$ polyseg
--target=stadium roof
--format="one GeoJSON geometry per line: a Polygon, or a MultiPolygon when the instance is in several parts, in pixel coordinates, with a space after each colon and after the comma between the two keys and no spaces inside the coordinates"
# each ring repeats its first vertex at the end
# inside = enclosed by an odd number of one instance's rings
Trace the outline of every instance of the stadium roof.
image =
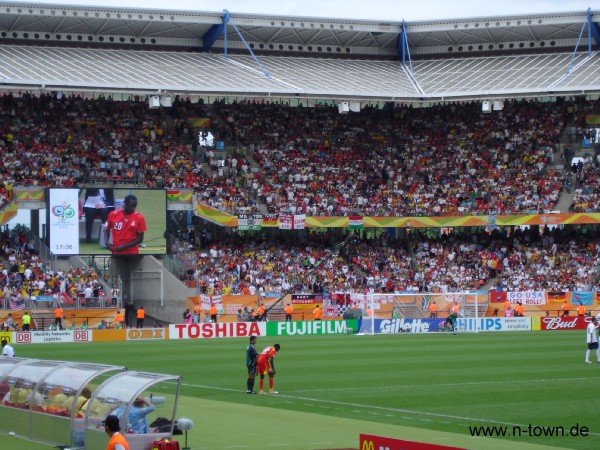
{"type": "Polygon", "coordinates": [[[159,91],[203,95],[288,96],[407,101],[575,94],[600,92],[600,62],[595,51],[600,40],[600,27],[594,20],[600,13],[589,10],[577,12],[410,22],[406,23],[368,20],[240,14],[226,12],[179,11],[56,5],[39,3],[0,2],[0,82],[9,87],[83,91],[90,90],[119,91],[148,94],[159,91]]]}

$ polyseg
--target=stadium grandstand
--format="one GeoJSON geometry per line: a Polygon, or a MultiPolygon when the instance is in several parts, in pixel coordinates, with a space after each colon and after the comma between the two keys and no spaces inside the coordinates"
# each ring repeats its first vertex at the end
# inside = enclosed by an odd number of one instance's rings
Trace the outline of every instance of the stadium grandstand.
{"type": "MultiPolygon", "coordinates": [[[[182,322],[182,312],[202,302],[204,315],[213,298],[238,295],[272,307],[273,318],[283,317],[283,294],[326,295],[331,316],[341,316],[364,293],[415,295],[386,304],[380,314],[427,317],[430,312],[420,298],[427,294],[478,292],[477,308],[463,298],[463,314],[498,314],[494,301],[506,298],[488,292],[543,292],[547,301],[527,305],[528,315],[557,315],[568,292],[593,293],[585,308],[591,313],[597,304],[600,207],[600,79],[598,11],[407,22],[238,14],[231,12],[178,11],[0,2],[0,200],[2,224],[7,224],[19,209],[30,210],[30,235],[21,228],[2,234],[4,312],[31,309],[43,329],[53,321],[49,309],[59,302],[71,310],[68,327],[113,319],[115,308],[144,308],[155,324],[182,322]],[[90,221],[98,247],[86,242],[85,218],[79,215],[82,242],[77,254],[54,252],[40,212],[48,209],[48,189],[114,189],[120,197],[135,191],[145,215],[153,221],[137,258],[112,257],[102,246],[99,218],[90,221]]],[[[223,309],[224,320],[236,320],[236,311],[223,309]]]]}

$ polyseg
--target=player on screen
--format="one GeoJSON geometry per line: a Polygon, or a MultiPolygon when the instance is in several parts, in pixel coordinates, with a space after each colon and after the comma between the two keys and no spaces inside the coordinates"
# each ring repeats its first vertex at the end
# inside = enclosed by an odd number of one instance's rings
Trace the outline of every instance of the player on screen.
{"type": "Polygon", "coordinates": [[[269,393],[275,395],[279,393],[273,390],[274,382],[274,377],[276,373],[274,365],[274,359],[277,353],[280,349],[280,344],[275,344],[274,346],[265,348],[258,357],[257,362],[257,372],[260,376],[259,385],[259,394],[265,394],[264,389],[264,377],[267,373],[269,377],[269,393]]]}
{"type": "Polygon", "coordinates": [[[137,198],[133,195],[127,195],[124,200],[124,209],[112,211],[108,216],[105,226],[105,242],[107,242],[107,248],[114,254],[139,254],[138,245],[142,243],[144,238],[144,233],[147,229],[144,216],[136,210],[137,204],[137,198]],[[112,234],[112,243],[109,243],[109,238],[112,234]]]}

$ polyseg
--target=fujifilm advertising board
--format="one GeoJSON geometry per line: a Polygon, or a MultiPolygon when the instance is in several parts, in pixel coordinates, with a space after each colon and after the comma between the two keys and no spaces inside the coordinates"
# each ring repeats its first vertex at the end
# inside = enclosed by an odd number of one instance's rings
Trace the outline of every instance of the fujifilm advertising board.
{"type": "Polygon", "coordinates": [[[279,322],[267,322],[267,336],[289,336],[312,335],[339,334],[345,334],[350,330],[357,330],[358,326],[357,320],[328,320],[324,321],[301,321],[279,322]]]}

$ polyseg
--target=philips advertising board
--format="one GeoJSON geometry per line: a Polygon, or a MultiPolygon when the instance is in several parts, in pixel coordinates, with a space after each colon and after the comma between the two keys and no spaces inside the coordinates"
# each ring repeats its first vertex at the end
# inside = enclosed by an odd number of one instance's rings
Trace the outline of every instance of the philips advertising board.
{"type": "MultiPolygon", "coordinates": [[[[428,319],[430,318],[417,319],[413,318],[389,319],[378,319],[372,320],[367,318],[362,320],[360,331],[362,333],[372,333],[372,322],[374,325],[373,332],[383,334],[406,333],[423,333],[440,332],[445,319],[440,318],[428,319]]],[[[477,331],[526,331],[531,330],[531,320],[529,317],[507,318],[469,318],[457,319],[455,330],[460,331],[472,332],[477,331]]]]}
{"type": "Polygon", "coordinates": [[[457,331],[461,331],[472,332],[477,331],[481,332],[486,331],[531,331],[531,317],[484,317],[482,318],[463,318],[457,319],[456,327],[457,331]]]}

